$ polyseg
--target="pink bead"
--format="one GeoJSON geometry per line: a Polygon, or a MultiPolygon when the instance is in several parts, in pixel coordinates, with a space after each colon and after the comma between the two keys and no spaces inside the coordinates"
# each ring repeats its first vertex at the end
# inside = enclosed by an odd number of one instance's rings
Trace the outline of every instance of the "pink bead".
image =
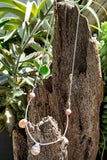
{"type": "Polygon", "coordinates": [[[65,113],[67,114],[65,115],[71,115],[72,112],[71,109],[67,108],[69,109],[66,109],[65,113]]]}
{"type": "Polygon", "coordinates": [[[34,98],[35,97],[35,93],[33,92],[32,91],[29,95],[30,98],[34,98]]]}
{"type": "Polygon", "coordinates": [[[36,145],[32,146],[31,151],[32,155],[36,156],[37,155],[40,153],[40,145],[38,144],[34,144],[36,145]]]}
{"type": "Polygon", "coordinates": [[[66,137],[62,137],[63,139],[63,140],[61,144],[61,149],[63,150],[68,146],[69,142],[67,138],[66,137]]]}
{"type": "Polygon", "coordinates": [[[27,120],[25,119],[23,119],[19,121],[19,127],[21,128],[25,128],[27,120]]]}

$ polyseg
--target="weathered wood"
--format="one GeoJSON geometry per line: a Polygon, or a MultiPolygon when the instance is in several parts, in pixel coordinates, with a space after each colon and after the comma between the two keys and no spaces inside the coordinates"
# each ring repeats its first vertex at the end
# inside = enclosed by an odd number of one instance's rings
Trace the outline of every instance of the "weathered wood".
{"type": "MultiPolygon", "coordinates": [[[[84,16],[80,15],[80,21],[78,37],[77,49],[75,63],[75,68],[73,81],[72,96],[72,101],[71,99],[72,107],[72,116],[70,117],[70,121],[67,136],[70,142],[68,153],[68,159],[83,160],[95,160],[98,149],[99,137],[99,114],[100,104],[102,100],[103,94],[103,86],[100,68],[100,61],[99,57],[96,43],[91,41],[91,36],[90,31],[87,20],[84,16]]],[[[56,107],[59,111],[59,115],[61,122],[60,126],[64,126],[63,125],[65,121],[65,117],[64,110],[67,105],[68,94],[69,80],[69,75],[71,72],[73,55],[75,36],[77,20],[78,11],[76,7],[72,9],[70,6],[60,3],[57,8],[56,15],[55,36],[53,54],[54,52],[53,67],[53,74],[57,76],[53,76],[53,91],[54,97],[56,101],[56,107]]],[[[61,127],[62,131],[64,129],[61,127]]]]}
{"type": "Polygon", "coordinates": [[[25,134],[24,130],[16,130],[18,129],[14,130],[12,135],[13,141],[13,148],[14,160],[26,160],[27,158],[27,143],[25,134]]]}
{"type": "MultiPolygon", "coordinates": [[[[72,98],[72,116],[70,117],[69,128],[67,134],[68,140],[69,138],[70,143],[68,151],[68,159],[83,160],[95,160],[98,149],[99,137],[99,116],[100,104],[102,100],[103,86],[100,68],[100,61],[99,57],[96,43],[91,41],[91,35],[86,18],[81,15],[80,17],[80,21],[78,37],[77,49],[74,75],[73,79],[72,98]]],[[[52,88],[48,89],[48,85],[43,85],[46,87],[38,86],[35,91],[36,97],[32,102],[29,112],[29,118],[32,123],[38,123],[44,116],[51,115],[57,121],[62,133],[63,133],[66,124],[66,120],[65,109],[67,106],[68,95],[69,85],[69,75],[71,72],[73,55],[75,36],[77,20],[78,11],[77,7],[72,8],[65,3],[59,2],[56,8],[55,15],[56,22],[55,27],[54,41],[53,52],[54,56],[53,61],[53,69],[52,88]]],[[[56,149],[58,144],[54,144],[53,146],[46,146],[42,147],[41,154],[33,159],[41,159],[49,160],[58,159],[58,154],[59,150],[54,153],[53,147],[56,149]]],[[[51,135],[47,138],[43,137],[45,142],[46,142],[51,140],[51,135]]],[[[32,141],[28,139],[29,145],[32,141]]],[[[36,135],[33,136],[36,137],[36,135]]]]}
{"type": "MultiPolygon", "coordinates": [[[[87,19],[81,15],[80,20],[78,38],[77,49],[75,63],[75,68],[74,72],[72,94],[71,98],[72,108],[72,114],[69,121],[69,127],[66,135],[70,143],[68,147],[68,156],[68,160],[95,160],[97,155],[99,139],[99,118],[100,104],[103,98],[103,85],[101,73],[100,68],[100,61],[99,57],[96,43],[91,40],[91,35],[87,19]]],[[[54,35],[53,56],[53,77],[46,81],[44,81],[44,85],[38,85],[35,90],[36,98],[32,100],[29,110],[28,117],[29,121],[33,124],[37,124],[41,121],[43,117],[52,116],[58,123],[58,128],[61,129],[61,134],[63,134],[65,128],[66,122],[65,108],[66,109],[68,105],[67,103],[69,88],[69,74],[71,73],[73,56],[75,37],[77,21],[78,11],[77,7],[72,7],[65,3],[59,2],[55,9],[55,31],[54,35]]],[[[27,134],[28,150],[28,156],[27,160],[58,160],[67,159],[62,153],[60,147],[60,143],[55,144],[41,147],[41,153],[35,157],[31,155],[30,150],[32,145],[34,144],[27,134]]],[[[49,142],[55,140],[52,135],[53,134],[48,134],[50,128],[46,127],[44,132],[44,128],[39,134],[35,134],[36,131],[31,129],[31,133],[37,141],[44,142],[49,142]]]]}
{"type": "MultiPolygon", "coordinates": [[[[56,140],[61,137],[61,134],[59,128],[58,130],[58,126],[57,122],[51,117],[50,116],[42,118],[40,122],[35,125],[37,126],[30,124],[29,126],[30,132],[31,132],[33,137],[39,142],[45,143],[47,142],[51,142],[56,140]]],[[[67,160],[67,148],[61,152],[60,146],[60,142],[57,143],[57,144],[46,146],[41,146],[41,150],[39,155],[37,156],[36,157],[31,154],[31,149],[34,144],[29,137],[28,135],[28,155],[27,160],[31,160],[36,159],[41,160],[56,159],[60,160],[64,158],[65,156],[65,160],[67,160]]]]}

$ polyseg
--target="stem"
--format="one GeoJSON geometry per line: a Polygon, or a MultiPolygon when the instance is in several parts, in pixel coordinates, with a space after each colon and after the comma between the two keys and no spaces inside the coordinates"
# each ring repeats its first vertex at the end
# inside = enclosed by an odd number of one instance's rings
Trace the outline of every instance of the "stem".
{"type": "Polygon", "coordinates": [[[43,17],[42,21],[39,22],[37,26],[35,26],[30,35],[26,41],[23,46],[22,51],[24,51],[24,49],[25,49],[27,44],[32,37],[34,33],[38,30],[40,25],[42,22],[46,17],[47,16],[49,11],[50,11],[53,6],[53,4],[52,4],[44,16],[44,18],[43,17]]]}

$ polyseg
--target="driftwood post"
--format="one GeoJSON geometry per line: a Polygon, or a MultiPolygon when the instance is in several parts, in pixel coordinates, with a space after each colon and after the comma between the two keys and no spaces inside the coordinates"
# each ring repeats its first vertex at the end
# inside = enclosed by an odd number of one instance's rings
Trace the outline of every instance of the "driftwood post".
{"type": "MultiPolygon", "coordinates": [[[[72,114],[70,118],[68,131],[66,136],[69,140],[68,153],[67,155],[67,150],[63,153],[61,152],[60,147],[60,143],[54,144],[49,146],[45,146],[41,147],[41,153],[36,157],[32,156],[30,152],[31,147],[34,143],[30,139],[27,134],[28,151],[28,155],[27,160],[68,160],[95,160],[97,155],[99,140],[99,118],[100,104],[102,100],[103,96],[103,86],[100,68],[100,61],[99,57],[96,43],[91,40],[91,35],[87,20],[84,16],[80,15],[80,20],[78,38],[77,49],[75,63],[75,67],[73,81],[72,95],[71,99],[72,107],[72,114]]],[[[59,2],[55,9],[55,28],[53,50],[53,76],[50,80],[44,81],[44,85],[37,86],[35,90],[36,97],[31,103],[29,110],[29,119],[32,124],[35,124],[42,120],[43,117],[52,116],[57,122],[57,123],[45,125],[40,128],[40,133],[37,129],[31,130],[31,134],[33,135],[35,139],[43,142],[47,142],[52,141],[61,136],[57,128],[61,129],[61,133],[63,134],[65,127],[66,123],[66,119],[65,110],[68,104],[67,105],[69,86],[69,74],[71,73],[73,56],[74,45],[76,28],[77,23],[78,9],[76,6],[74,7],[69,6],[68,4],[63,2],[59,2]],[[54,132],[52,131],[52,127],[56,131],[54,132]],[[58,128],[56,127],[58,122],[58,128]],[[51,129],[51,132],[48,131],[51,129]]]]}

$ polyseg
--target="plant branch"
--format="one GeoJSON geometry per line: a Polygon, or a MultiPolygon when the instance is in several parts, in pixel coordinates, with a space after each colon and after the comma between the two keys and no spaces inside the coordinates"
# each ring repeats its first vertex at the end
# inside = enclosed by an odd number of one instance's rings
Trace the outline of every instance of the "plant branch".
{"type": "Polygon", "coordinates": [[[34,33],[38,30],[42,22],[46,17],[51,9],[52,9],[53,5],[54,4],[52,4],[44,16],[44,18],[42,19],[43,20],[39,22],[37,26],[35,26],[30,35],[26,41],[23,46],[22,51],[24,51],[24,49],[25,49],[27,44],[32,37],[34,33]]]}

